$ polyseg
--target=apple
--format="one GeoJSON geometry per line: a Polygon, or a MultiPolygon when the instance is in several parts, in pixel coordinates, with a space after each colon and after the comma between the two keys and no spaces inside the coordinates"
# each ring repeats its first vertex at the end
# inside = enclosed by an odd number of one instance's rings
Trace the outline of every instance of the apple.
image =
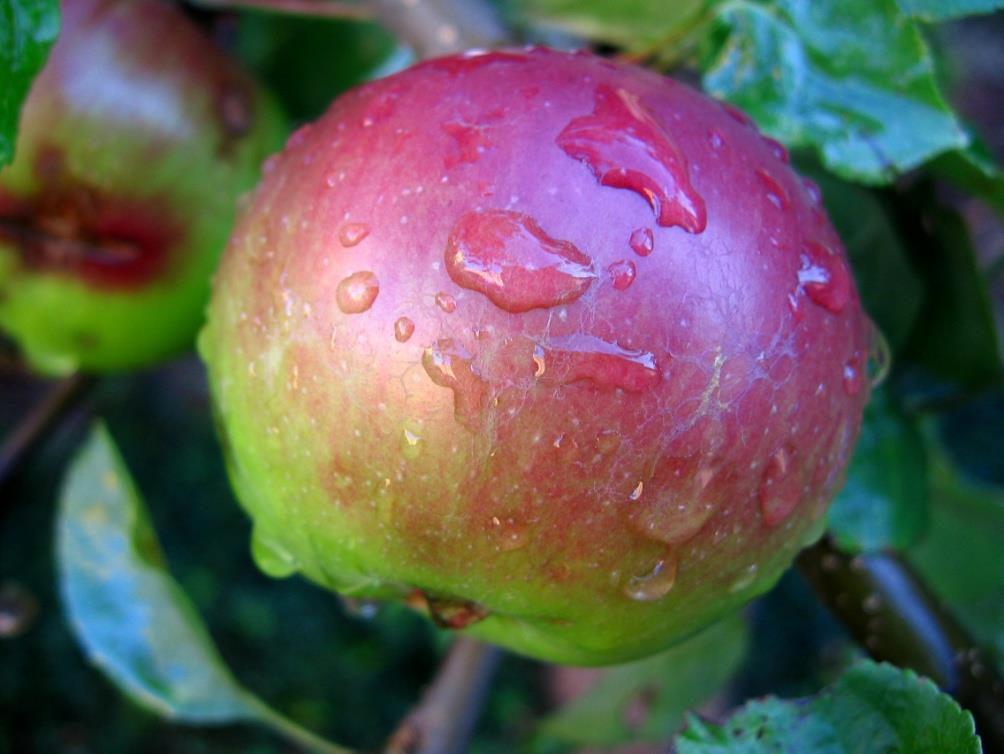
{"type": "Polygon", "coordinates": [[[189,346],[200,326],[210,289],[210,277],[231,229],[238,196],[255,184],[261,162],[281,137],[282,123],[275,108],[249,79],[174,6],[155,0],[63,0],[61,34],[23,106],[15,161],[0,171],[0,327],[14,337],[33,366],[42,373],[116,370],[144,366],[189,346]]]}
{"type": "Polygon", "coordinates": [[[243,211],[222,262],[201,341],[235,490],[254,521],[253,550],[260,567],[274,576],[300,573],[347,596],[406,601],[442,624],[539,658],[571,664],[603,664],[638,657],[663,649],[770,588],[800,548],[820,535],[827,504],[841,483],[869,391],[866,369],[872,335],[839,239],[825,216],[816,187],[795,175],[783,146],[761,136],[742,113],[657,74],[590,55],[532,49],[468,54],[426,62],[340,97],[322,118],[294,133],[243,211]]]}

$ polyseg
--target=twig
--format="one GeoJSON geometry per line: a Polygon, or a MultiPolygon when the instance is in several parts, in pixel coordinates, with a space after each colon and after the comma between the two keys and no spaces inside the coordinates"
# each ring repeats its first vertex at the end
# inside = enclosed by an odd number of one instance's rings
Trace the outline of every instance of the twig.
{"type": "Polygon", "coordinates": [[[216,10],[250,9],[290,15],[358,20],[373,20],[374,10],[367,5],[333,0],[190,0],[193,4],[204,8],[216,10]]]}
{"type": "Polygon", "coordinates": [[[419,58],[428,58],[474,48],[489,48],[512,43],[511,33],[503,26],[492,4],[479,0],[369,0],[369,5],[383,24],[411,47],[419,58]]]}
{"type": "Polygon", "coordinates": [[[797,564],[823,601],[873,658],[913,670],[930,678],[973,714],[985,752],[1004,752],[1004,683],[992,664],[963,628],[945,610],[907,563],[892,553],[882,553],[852,556],[840,551],[828,537],[802,553],[797,564]]]}
{"type": "Polygon", "coordinates": [[[466,749],[501,656],[501,650],[468,638],[459,636],[455,641],[432,683],[426,691],[419,705],[411,711],[391,737],[384,750],[384,754],[462,754],[466,749]]]}
{"type": "Polygon", "coordinates": [[[25,456],[40,438],[46,434],[86,391],[92,382],[91,378],[78,374],[74,374],[53,384],[44,397],[30,409],[0,446],[0,486],[3,486],[25,456]]]}

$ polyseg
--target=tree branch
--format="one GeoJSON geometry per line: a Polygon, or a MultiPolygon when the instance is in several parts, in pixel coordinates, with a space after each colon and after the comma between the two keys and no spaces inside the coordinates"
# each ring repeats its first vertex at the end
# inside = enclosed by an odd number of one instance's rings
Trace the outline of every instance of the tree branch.
{"type": "Polygon", "coordinates": [[[92,382],[91,378],[79,374],[75,374],[54,383],[43,398],[27,412],[0,446],[0,488],[4,485],[26,455],[32,448],[86,392],[92,382]]]}
{"type": "Polygon", "coordinates": [[[973,714],[986,752],[1004,752],[1004,683],[993,665],[968,634],[943,607],[906,562],[894,554],[885,553],[851,556],[839,550],[828,537],[799,555],[798,566],[823,601],[858,642],[862,644],[873,658],[913,670],[930,678],[973,714]]]}
{"type": "Polygon", "coordinates": [[[188,0],[194,5],[213,10],[228,10],[247,9],[258,10],[282,14],[315,17],[361,20],[371,20],[374,16],[373,10],[365,4],[330,0],[188,0]]]}
{"type": "Polygon", "coordinates": [[[475,48],[489,48],[512,43],[511,34],[501,22],[494,8],[483,0],[369,0],[369,5],[383,24],[411,47],[419,58],[428,58],[475,48]]]}
{"type": "Polygon", "coordinates": [[[483,703],[488,693],[502,653],[499,649],[462,636],[454,641],[446,659],[417,707],[412,710],[391,737],[384,750],[384,754],[463,754],[466,750],[483,703]]]}

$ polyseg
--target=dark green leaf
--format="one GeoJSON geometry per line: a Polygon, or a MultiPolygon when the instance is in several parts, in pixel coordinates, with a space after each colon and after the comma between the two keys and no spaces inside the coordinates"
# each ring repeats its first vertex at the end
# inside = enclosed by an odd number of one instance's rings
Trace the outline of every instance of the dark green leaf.
{"type": "Polygon", "coordinates": [[[898,0],[899,5],[904,12],[927,21],[941,21],[952,18],[975,14],[988,13],[1004,7],[1004,0],[898,0]]]}
{"type": "Polygon", "coordinates": [[[847,249],[861,297],[866,309],[888,341],[894,353],[905,343],[920,308],[923,288],[919,275],[911,264],[902,243],[881,203],[873,192],[838,179],[821,170],[804,170],[821,186],[828,213],[847,249]]]}
{"type": "Polygon", "coordinates": [[[914,754],[978,754],[981,750],[971,715],[928,680],[890,666],[863,661],[854,665],[833,684],[812,699],[787,701],[769,698],[748,703],[721,726],[690,718],[687,730],[676,739],[677,754],[884,754],[895,752],[914,754]]]}
{"type": "Polygon", "coordinates": [[[746,624],[742,616],[737,614],[712,626],[689,640],[655,657],[619,666],[605,672],[598,682],[582,696],[544,721],[540,733],[542,737],[578,745],[611,745],[640,740],[663,741],[680,725],[687,710],[707,700],[723,686],[735,672],[745,653],[748,637],[746,624]],[[633,719],[632,711],[639,712],[642,719],[633,719]]]}
{"type": "Polygon", "coordinates": [[[790,145],[817,148],[825,165],[840,176],[869,183],[884,183],[942,152],[966,147],[970,139],[939,93],[931,53],[915,22],[901,12],[894,0],[733,0],[719,7],[718,22],[725,32],[724,40],[711,58],[703,79],[707,90],[746,109],[766,132],[790,145]]]}
{"type": "Polygon", "coordinates": [[[19,116],[22,103],[29,90],[32,81],[45,62],[50,48],[57,38],[59,29],[59,11],[58,0],[0,0],[0,166],[10,162],[13,157],[19,116]]]}
{"type": "Polygon", "coordinates": [[[188,599],[166,571],[155,536],[134,486],[108,432],[102,426],[95,430],[74,461],[63,489],[58,527],[58,556],[64,602],[77,635],[91,659],[136,701],[161,714],[188,722],[225,722],[256,717],[253,703],[228,672],[188,599]]]}
{"type": "Polygon", "coordinates": [[[968,385],[981,385],[995,380],[1000,376],[1002,365],[998,332],[986,279],[980,268],[964,221],[953,212],[935,207],[924,211],[929,234],[914,245],[914,255],[926,284],[926,297],[910,342],[903,351],[909,359],[926,367],[932,374],[968,385]]]}
{"type": "Polygon", "coordinates": [[[912,421],[892,404],[885,390],[875,392],[866,410],[861,433],[848,473],[847,482],[829,511],[829,527],[842,549],[857,552],[889,548],[902,549],[915,542],[925,528],[927,521],[927,503],[926,454],[922,436],[912,421]]]}
{"type": "Polygon", "coordinates": [[[700,24],[709,6],[720,0],[676,0],[670,4],[662,0],[620,0],[616,2],[609,0],[517,0],[516,5],[520,12],[535,22],[553,26],[586,38],[630,49],[644,49],[659,41],[678,41],[677,37],[687,33],[700,24]]]}
{"type": "Polygon", "coordinates": [[[911,561],[934,591],[952,610],[979,642],[990,650],[1000,670],[1004,673],[1004,558],[1000,549],[1004,532],[1004,489],[975,483],[964,478],[941,452],[931,452],[931,525],[924,539],[908,553],[911,561]]]}

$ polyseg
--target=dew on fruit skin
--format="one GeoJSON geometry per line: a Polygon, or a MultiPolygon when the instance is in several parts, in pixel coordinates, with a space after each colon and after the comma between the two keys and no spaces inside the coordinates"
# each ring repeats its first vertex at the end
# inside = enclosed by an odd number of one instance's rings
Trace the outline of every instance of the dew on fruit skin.
{"type": "Polygon", "coordinates": [[[856,353],[844,364],[842,378],[842,382],[845,392],[850,396],[855,396],[860,392],[862,385],[862,378],[860,366],[860,354],[856,353]]]}
{"type": "Polygon", "coordinates": [[[711,146],[716,152],[724,146],[724,139],[720,133],[716,130],[712,130],[709,132],[708,139],[711,146]]]}
{"type": "Polygon", "coordinates": [[[761,168],[756,170],[756,174],[758,179],[765,189],[767,198],[776,208],[783,211],[787,210],[790,204],[790,199],[788,193],[778,181],[766,170],[761,168]]]}
{"type": "Polygon", "coordinates": [[[652,230],[648,228],[638,228],[633,231],[629,240],[629,244],[632,249],[638,256],[645,257],[651,254],[654,249],[654,235],[652,230]]]}
{"type": "Polygon", "coordinates": [[[547,370],[537,378],[544,384],[561,385],[584,381],[602,389],[619,389],[635,393],[649,389],[660,382],[661,374],[653,354],[645,351],[627,349],[614,342],[607,341],[595,336],[581,333],[573,335],[553,337],[539,345],[547,361],[547,370]]]}
{"type": "Polygon", "coordinates": [[[336,304],[344,314],[358,314],[369,310],[377,297],[379,292],[379,283],[374,273],[367,271],[358,271],[348,276],[339,283],[336,289],[336,304]]]}
{"type": "Polygon", "coordinates": [[[424,350],[421,365],[434,384],[451,389],[454,395],[454,415],[460,423],[470,428],[476,425],[486,398],[487,386],[474,365],[472,355],[458,343],[450,338],[442,338],[424,350]]]}
{"type": "Polygon", "coordinates": [[[736,593],[744,590],[752,585],[756,578],[759,570],[757,564],[750,564],[741,574],[729,587],[729,593],[736,593]]]}
{"type": "Polygon", "coordinates": [[[454,297],[450,294],[440,290],[435,296],[435,305],[444,312],[448,314],[455,312],[457,307],[457,303],[454,297]]]}
{"type": "Polygon", "coordinates": [[[461,163],[475,163],[486,150],[494,146],[493,142],[486,136],[486,127],[461,121],[449,121],[441,125],[442,130],[453,139],[455,150],[444,157],[444,167],[449,170],[461,163]]]}
{"type": "Polygon", "coordinates": [[[816,304],[835,314],[839,314],[845,307],[850,299],[851,291],[850,274],[843,259],[832,250],[821,244],[812,241],[804,243],[800,257],[801,265],[797,273],[798,290],[803,292],[816,304]]]}
{"type": "Polygon", "coordinates": [[[543,376],[546,371],[546,361],[544,349],[539,345],[535,345],[533,351],[532,357],[535,365],[534,376],[539,377],[543,376]]]}
{"type": "Polygon", "coordinates": [[[397,341],[403,343],[408,341],[413,335],[415,328],[414,322],[409,318],[403,315],[394,322],[394,336],[397,341]]]}
{"type": "Polygon", "coordinates": [[[491,520],[492,528],[496,541],[496,548],[503,552],[510,552],[524,547],[529,542],[528,531],[526,524],[512,517],[505,517],[493,516],[491,520]]]}
{"type": "Polygon", "coordinates": [[[804,187],[813,205],[817,206],[821,205],[823,197],[822,192],[818,184],[808,178],[803,178],[802,181],[804,187]]]}
{"type": "Polygon", "coordinates": [[[665,597],[672,589],[676,582],[677,570],[677,560],[670,558],[658,560],[648,572],[631,577],[624,586],[624,594],[632,600],[644,602],[655,601],[665,597]]]}
{"type": "Polygon", "coordinates": [[[339,228],[338,237],[340,244],[344,247],[348,248],[356,246],[368,236],[370,232],[370,228],[368,224],[362,223],[345,223],[339,228]]]}
{"type": "Polygon", "coordinates": [[[639,481],[632,491],[628,497],[632,501],[636,501],[640,499],[643,493],[644,489],[644,481],[639,481]]]}
{"type": "Polygon", "coordinates": [[[794,454],[791,448],[781,448],[774,453],[767,462],[762,475],[758,492],[758,499],[763,520],[767,526],[772,527],[779,525],[796,509],[801,500],[802,492],[802,483],[794,467],[794,454]]]}
{"type": "Polygon", "coordinates": [[[786,147],[778,141],[770,137],[765,136],[761,136],[762,141],[769,149],[774,156],[780,161],[786,164],[790,162],[790,156],[786,147]]]}
{"type": "Polygon", "coordinates": [[[445,252],[446,270],[452,281],[461,287],[481,293],[501,309],[513,313],[521,313],[536,308],[548,308],[576,300],[588,289],[596,276],[592,260],[571,243],[550,237],[530,216],[511,210],[491,209],[470,211],[459,218],[450,233],[445,252]]]}
{"type": "Polygon", "coordinates": [[[700,233],[705,229],[707,220],[704,200],[691,185],[687,161],[673,139],[635,93],[601,84],[595,91],[595,105],[592,113],[572,119],[558,135],[556,143],[568,156],[585,164],[602,185],[630,190],[641,196],[651,206],[660,227],[678,226],[691,233],[700,233]]]}
{"type": "Polygon", "coordinates": [[[878,327],[872,323],[871,330],[871,340],[867,363],[867,371],[870,387],[875,390],[884,383],[890,371],[892,363],[891,350],[887,339],[878,327]]]}
{"type": "Polygon", "coordinates": [[[613,285],[614,289],[621,291],[625,290],[631,286],[637,275],[637,271],[634,262],[627,260],[620,260],[610,265],[607,270],[613,285]]]}
{"type": "Polygon", "coordinates": [[[284,578],[290,576],[298,570],[299,566],[298,562],[291,552],[275,540],[264,534],[256,527],[252,533],[251,550],[253,559],[261,571],[274,578],[284,578]]]}
{"type": "Polygon", "coordinates": [[[753,127],[753,121],[746,113],[730,103],[726,102],[720,102],[722,109],[735,121],[744,126],[749,127],[753,127]]]}

